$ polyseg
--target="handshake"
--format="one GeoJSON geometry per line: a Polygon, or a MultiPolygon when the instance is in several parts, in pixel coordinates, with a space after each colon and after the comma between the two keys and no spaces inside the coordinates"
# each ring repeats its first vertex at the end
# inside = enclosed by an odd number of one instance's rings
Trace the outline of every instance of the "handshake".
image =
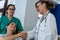
{"type": "Polygon", "coordinates": [[[20,37],[24,40],[26,40],[27,36],[27,32],[23,32],[13,35],[8,36],[4,37],[0,36],[0,40],[13,40],[20,37]]]}
{"type": "Polygon", "coordinates": [[[25,40],[26,40],[27,36],[27,32],[20,32],[22,33],[18,33],[16,36],[20,37],[25,40]]]}

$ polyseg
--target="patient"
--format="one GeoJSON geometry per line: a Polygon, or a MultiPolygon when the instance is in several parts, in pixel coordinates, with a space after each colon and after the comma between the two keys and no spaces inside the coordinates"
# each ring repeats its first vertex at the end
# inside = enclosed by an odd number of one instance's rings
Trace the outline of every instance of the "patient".
{"type": "MultiPolygon", "coordinates": [[[[3,36],[0,36],[0,40],[4,40],[4,38],[10,36],[10,35],[14,35],[14,33],[16,30],[16,24],[13,22],[12,22],[8,24],[6,28],[7,33],[6,34],[3,38],[3,36]]],[[[14,40],[14,39],[13,38],[13,40],[14,40]]]]}
{"type": "Polygon", "coordinates": [[[8,24],[6,28],[7,28],[7,31],[6,36],[13,35],[16,30],[16,24],[13,22],[12,22],[8,24]]]}
{"type": "Polygon", "coordinates": [[[16,30],[16,24],[14,22],[10,22],[6,27],[6,31],[7,31],[6,35],[0,36],[0,40],[23,40],[21,39],[25,40],[27,40],[22,37],[23,35],[25,38],[24,34],[25,35],[23,32],[16,34],[16,37],[16,38],[14,38],[15,36],[11,36],[14,35],[15,35],[14,33],[16,30]],[[12,37],[13,39],[11,39],[12,37]],[[19,36],[19,34],[20,34],[20,35],[19,36]],[[18,35],[18,36],[17,37],[17,35],[18,35]]]}

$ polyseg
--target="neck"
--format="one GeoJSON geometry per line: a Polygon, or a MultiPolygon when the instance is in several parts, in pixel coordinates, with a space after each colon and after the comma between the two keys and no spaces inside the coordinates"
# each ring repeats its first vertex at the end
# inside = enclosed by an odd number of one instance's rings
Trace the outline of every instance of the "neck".
{"type": "Polygon", "coordinates": [[[6,36],[12,35],[13,33],[11,30],[7,30],[6,36]]]}
{"type": "Polygon", "coordinates": [[[8,17],[10,20],[13,16],[8,15],[8,17]]]}
{"type": "Polygon", "coordinates": [[[42,14],[43,14],[44,17],[46,15],[48,10],[46,9],[45,9],[42,14]]]}

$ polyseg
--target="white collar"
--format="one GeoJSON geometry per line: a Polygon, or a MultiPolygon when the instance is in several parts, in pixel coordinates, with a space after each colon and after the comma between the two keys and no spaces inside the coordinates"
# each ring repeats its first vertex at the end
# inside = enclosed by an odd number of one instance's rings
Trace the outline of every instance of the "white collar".
{"type": "Polygon", "coordinates": [[[45,16],[43,17],[46,18],[47,14],[48,16],[49,11],[47,11],[45,16]]]}

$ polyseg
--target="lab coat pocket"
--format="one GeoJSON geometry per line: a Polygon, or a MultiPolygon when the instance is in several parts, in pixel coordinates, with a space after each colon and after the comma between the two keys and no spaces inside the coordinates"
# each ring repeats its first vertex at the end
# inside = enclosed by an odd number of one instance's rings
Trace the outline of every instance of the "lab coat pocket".
{"type": "Polygon", "coordinates": [[[46,27],[42,26],[40,29],[41,32],[44,32],[46,29],[46,27]]]}

